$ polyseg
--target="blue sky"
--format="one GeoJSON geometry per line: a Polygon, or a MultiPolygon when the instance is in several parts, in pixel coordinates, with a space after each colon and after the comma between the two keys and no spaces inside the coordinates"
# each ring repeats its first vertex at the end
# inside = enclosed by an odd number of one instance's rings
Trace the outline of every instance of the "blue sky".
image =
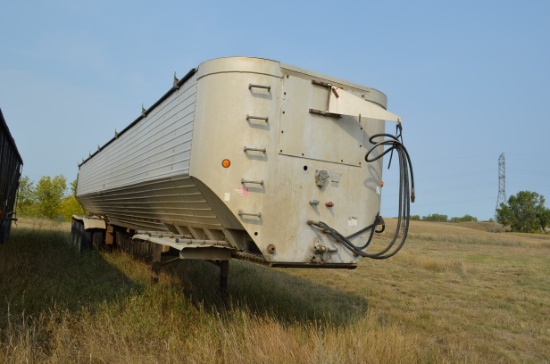
{"type": "MultiPolygon", "coordinates": [[[[550,207],[550,115],[550,1],[315,1],[241,2],[219,1],[186,2],[182,1],[3,1],[0,7],[0,106],[24,160],[23,174],[36,182],[43,176],[64,175],[69,182],[76,178],[79,162],[138,116],[143,104],[148,107],[170,88],[174,71],[181,76],[203,61],[219,57],[241,55],[268,58],[379,89],[388,96],[389,110],[403,117],[404,140],[413,161],[417,200],[412,206],[412,214],[423,216],[434,213],[446,214],[451,217],[469,214],[485,220],[493,217],[498,191],[498,156],[506,153],[506,191],[508,196],[525,189],[546,196],[550,207]]],[[[385,176],[382,216],[396,216],[397,171],[391,170],[385,176]]]]}

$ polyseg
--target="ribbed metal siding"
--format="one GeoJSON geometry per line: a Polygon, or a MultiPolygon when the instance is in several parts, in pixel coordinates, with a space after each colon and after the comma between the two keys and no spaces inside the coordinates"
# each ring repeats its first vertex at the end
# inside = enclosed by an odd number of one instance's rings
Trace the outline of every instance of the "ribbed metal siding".
{"type": "Polygon", "coordinates": [[[164,223],[177,226],[197,225],[215,227],[219,227],[220,225],[214,213],[190,177],[183,177],[144,182],[140,184],[87,195],[79,197],[80,202],[90,211],[97,214],[104,214],[108,216],[110,222],[117,225],[140,229],[166,230],[164,223]]]}
{"type": "Polygon", "coordinates": [[[196,76],[192,76],[180,89],[176,91],[138,123],[82,166],[79,172],[77,195],[81,196],[89,194],[138,184],[148,181],[165,179],[177,176],[188,175],[193,126],[195,115],[196,89],[196,76]]]}

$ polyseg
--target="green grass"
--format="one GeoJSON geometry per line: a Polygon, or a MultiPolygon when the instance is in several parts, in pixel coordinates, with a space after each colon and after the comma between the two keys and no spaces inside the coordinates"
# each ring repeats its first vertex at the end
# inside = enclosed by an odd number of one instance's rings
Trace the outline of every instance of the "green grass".
{"type": "Polygon", "coordinates": [[[230,263],[229,296],[226,300],[218,291],[218,268],[208,262],[180,261],[163,268],[159,285],[150,286],[150,265],[119,252],[90,252],[78,254],[69,248],[67,226],[33,222],[13,228],[11,239],[0,248],[0,363],[65,363],[82,362],[105,363],[204,363],[332,363],[349,362],[354,363],[549,362],[550,356],[550,237],[487,232],[453,224],[415,222],[411,228],[411,240],[395,258],[383,261],[363,260],[356,270],[277,270],[237,261],[230,263]]]}

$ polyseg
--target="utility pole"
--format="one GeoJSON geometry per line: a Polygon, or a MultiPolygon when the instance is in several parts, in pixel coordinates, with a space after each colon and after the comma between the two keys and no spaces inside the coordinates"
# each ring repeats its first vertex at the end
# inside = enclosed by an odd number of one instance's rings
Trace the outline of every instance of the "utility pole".
{"type": "Polygon", "coordinates": [[[498,168],[498,194],[496,203],[494,219],[493,224],[493,232],[496,232],[497,214],[497,210],[500,206],[501,203],[506,203],[505,180],[505,157],[503,152],[499,157],[498,168]]]}

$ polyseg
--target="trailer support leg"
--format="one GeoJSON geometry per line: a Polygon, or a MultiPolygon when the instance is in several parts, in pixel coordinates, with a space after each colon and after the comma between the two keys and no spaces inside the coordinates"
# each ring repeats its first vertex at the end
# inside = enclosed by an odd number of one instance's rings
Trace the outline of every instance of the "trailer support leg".
{"type": "Polygon", "coordinates": [[[152,266],[151,283],[153,284],[157,284],[160,276],[161,262],[162,246],[158,244],[152,244],[152,266]]]}
{"type": "Polygon", "coordinates": [[[227,293],[228,285],[229,265],[229,260],[221,260],[219,265],[220,269],[220,288],[223,293],[227,293]]]}

